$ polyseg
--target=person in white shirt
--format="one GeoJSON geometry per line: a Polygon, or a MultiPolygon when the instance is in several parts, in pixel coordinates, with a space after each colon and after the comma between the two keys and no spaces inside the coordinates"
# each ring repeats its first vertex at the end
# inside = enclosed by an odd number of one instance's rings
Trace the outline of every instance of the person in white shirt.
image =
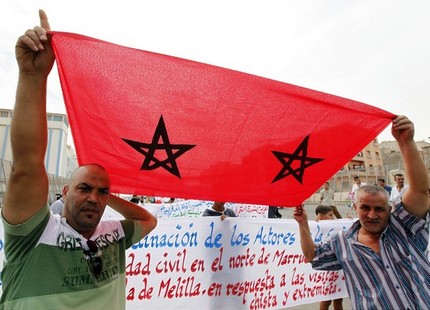
{"type": "Polygon", "coordinates": [[[334,197],[334,192],[329,186],[329,182],[325,182],[323,189],[320,192],[320,201],[321,205],[327,206],[331,206],[333,205],[334,197]]]}
{"type": "Polygon", "coordinates": [[[64,202],[63,197],[60,197],[60,198],[51,204],[50,209],[53,213],[53,214],[57,214],[62,215],[63,208],[64,206],[64,202]]]}
{"type": "Polygon", "coordinates": [[[360,178],[359,176],[355,176],[354,179],[355,182],[352,187],[351,191],[349,195],[352,201],[354,201],[354,198],[357,191],[361,186],[366,185],[366,183],[362,183],[360,178]]]}
{"type": "MultiPolygon", "coordinates": [[[[409,185],[404,183],[404,175],[400,173],[394,174],[394,178],[396,185],[392,187],[391,193],[390,196],[390,201],[392,205],[393,206],[401,202],[401,197],[402,197],[409,187],[409,185]]],[[[394,209],[393,207],[392,210],[394,209]]]]}

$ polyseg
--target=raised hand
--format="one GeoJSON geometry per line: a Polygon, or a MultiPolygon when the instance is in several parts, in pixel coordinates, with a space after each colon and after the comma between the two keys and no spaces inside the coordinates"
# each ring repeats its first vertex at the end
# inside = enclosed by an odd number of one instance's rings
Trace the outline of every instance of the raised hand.
{"type": "Polygon", "coordinates": [[[306,211],[303,206],[296,206],[293,212],[293,215],[296,221],[299,223],[307,222],[308,220],[307,212],[306,211]]]}
{"type": "Polygon", "coordinates": [[[414,139],[414,126],[413,122],[409,120],[406,116],[400,115],[393,120],[392,127],[392,129],[391,129],[393,137],[399,142],[406,142],[414,139]]]}
{"type": "Polygon", "coordinates": [[[46,14],[43,10],[39,10],[40,26],[36,26],[32,29],[27,30],[17,41],[15,49],[16,57],[20,72],[23,73],[33,75],[40,75],[47,76],[52,68],[55,58],[51,46],[49,37],[47,33],[50,29],[49,21],[46,14]]]}

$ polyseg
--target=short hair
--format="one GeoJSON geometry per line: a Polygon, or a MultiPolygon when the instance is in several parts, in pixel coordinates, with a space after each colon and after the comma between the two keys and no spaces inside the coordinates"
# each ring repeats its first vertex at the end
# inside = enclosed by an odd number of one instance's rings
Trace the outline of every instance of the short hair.
{"type": "Polygon", "coordinates": [[[360,176],[354,176],[354,180],[356,180],[360,178],[360,176]]]}
{"type": "Polygon", "coordinates": [[[364,185],[359,188],[356,193],[354,197],[354,203],[358,203],[361,199],[364,194],[376,195],[380,192],[383,193],[386,199],[386,203],[388,207],[390,207],[390,203],[389,196],[388,192],[383,188],[379,186],[372,184],[367,184],[369,185],[364,185]]]}
{"type": "Polygon", "coordinates": [[[333,211],[333,208],[329,206],[319,205],[318,205],[315,210],[315,214],[317,215],[320,214],[324,215],[331,211],[333,211]]]}
{"type": "Polygon", "coordinates": [[[378,181],[383,182],[385,183],[385,179],[381,178],[379,179],[378,180],[378,181]]]}

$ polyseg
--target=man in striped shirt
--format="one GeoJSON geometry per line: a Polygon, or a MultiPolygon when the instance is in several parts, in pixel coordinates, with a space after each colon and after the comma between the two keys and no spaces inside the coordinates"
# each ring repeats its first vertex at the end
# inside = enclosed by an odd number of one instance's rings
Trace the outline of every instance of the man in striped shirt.
{"type": "Polygon", "coordinates": [[[414,141],[414,124],[404,116],[398,116],[393,120],[392,133],[399,145],[404,162],[406,174],[409,176],[410,186],[393,212],[390,212],[390,204],[388,194],[383,188],[373,185],[361,186],[354,199],[354,207],[357,212],[358,219],[349,230],[340,232],[324,243],[315,245],[313,241],[305,210],[300,207],[295,208],[294,215],[299,225],[301,247],[306,258],[313,268],[319,270],[343,270],[350,299],[355,309],[430,309],[430,264],[427,257],[429,237],[429,181],[426,168],[414,141]]]}

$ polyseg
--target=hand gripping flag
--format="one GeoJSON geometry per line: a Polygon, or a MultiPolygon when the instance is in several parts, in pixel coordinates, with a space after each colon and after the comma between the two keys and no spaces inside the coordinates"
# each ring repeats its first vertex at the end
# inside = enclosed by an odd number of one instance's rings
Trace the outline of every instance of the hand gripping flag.
{"type": "Polygon", "coordinates": [[[178,58],[121,46],[76,34],[52,32],[52,40],[68,115],[79,164],[97,163],[105,167],[111,175],[112,192],[284,206],[299,205],[378,135],[393,119],[394,115],[372,106],[316,91],[232,70],[178,58]]]}

